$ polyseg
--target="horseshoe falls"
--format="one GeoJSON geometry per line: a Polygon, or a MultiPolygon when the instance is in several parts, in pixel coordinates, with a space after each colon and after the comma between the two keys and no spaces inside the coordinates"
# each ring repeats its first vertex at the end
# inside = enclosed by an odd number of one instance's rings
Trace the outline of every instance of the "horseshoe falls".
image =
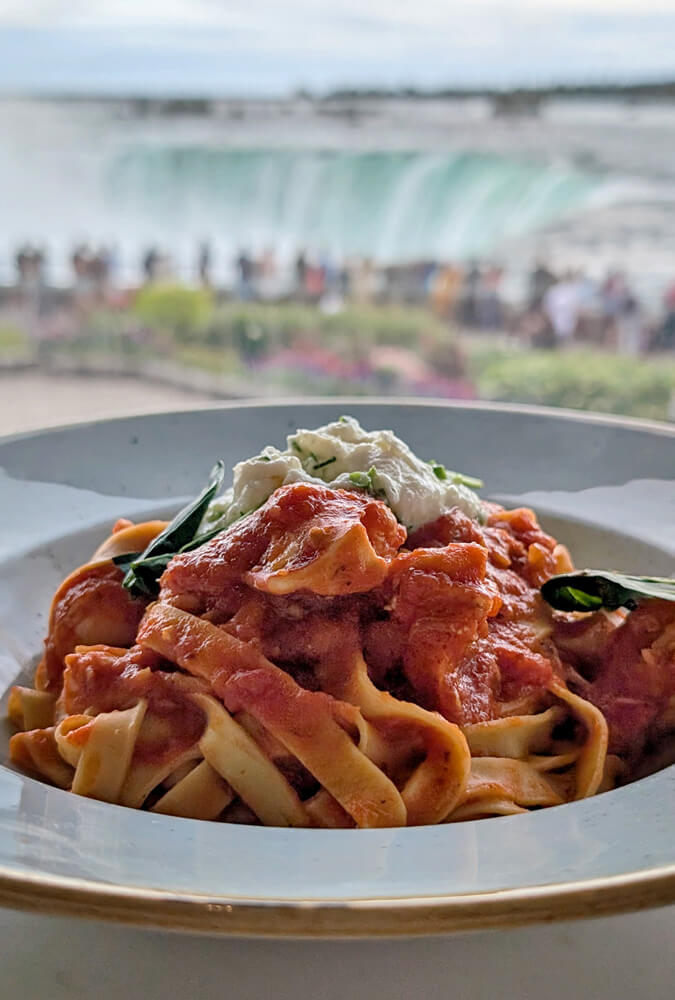
{"type": "Polygon", "coordinates": [[[4,100],[0,101],[2,228],[0,240],[0,284],[14,281],[16,247],[27,240],[46,249],[50,282],[68,284],[72,279],[71,254],[76,241],[112,247],[120,283],[137,281],[143,254],[153,245],[170,255],[177,276],[194,280],[197,244],[207,239],[212,247],[216,280],[231,281],[234,256],[242,249],[257,254],[269,249],[287,263],[300,248],[311,254],[370,257],[380,262],[485,259],[523,270],[539,255],[557,268],[580,267],[600,278],[610,266],[657,283],[667,281],[675,254],[675,106],[624,107],[621,103],[550,102],[536,118],[513,121],[492,116],[489,108],[466,102],[362,102],[348,118],[297,102],[224,104],[207,114],[166,115],[122,101],[4,100]]]}
{"type": "Polygon", "coordinates": [[[104,169],[105,200],[120,227],[177,246],[207,238],[227,247],[254,250],[270,247],[283,254],[302,248],[342,255],[362,255],[385,261],[420,259],[459,259],[496,254],[507,244],[599,203],[609,196],[609,186],[602,175],[556,162],[549,163],[479,152],[246,149],[145,145],[119,152],[104,169]]]}

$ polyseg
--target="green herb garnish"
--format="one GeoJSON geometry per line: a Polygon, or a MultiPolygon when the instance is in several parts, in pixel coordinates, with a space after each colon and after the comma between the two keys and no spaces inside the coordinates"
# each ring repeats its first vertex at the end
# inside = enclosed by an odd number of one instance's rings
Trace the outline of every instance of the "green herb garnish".
{"type": "Polygon", "coordinates": [[[349,481],[359,488],[368,489],[371,485],[371,480],[368,473],[359,471],[349,473],[349,481]]]}
{"type": "Polygon", "coordinates": [[[176,554],[194,549],[207,542],[221,531],[221,526],[197,535],[198,530],[208,506],[222,485],[224,477],[224,463],[220,460],[211,471],[208,484],[197,497],[179,512],[167,526],[146,548],[142,553],[129,553],[117,556],[112,560],[125,572],[123,584],[131,593],[155,596],[159,590],[159,579],[171,558],[176,554]]]}
{"type": "Polygon", "coordinates": [[[472,489],[479,489],[484,485],[482,480],[464,474],[449,470],[442,464],[431,459],[428,463],[439,480],[444,481],[450,480],[453,485],[463,485],[472,489]]]}
{"type": "Polygon", "coordinates": [[[542,585],[541,592],[545,600],[554,608],[564,611],[592,611],[602,609],[615,610],[621,607],[633,610],[642,599],[655,598],[675,602],[675,579],[667,578],[626,575],[612,571],[586,570],[554,576],[542,585]]]}
{"type": "Polygon", "coordinates": [[[386,492],[384,489],[377,487],[375,481],[379,471],[373,466],[366,472],[357,471],[349,474],[349,480],[357,487],[368,491],[374,498],[384,500],[388,502],[386,492]]]}
{"type": "Polygon", "coordinates": [[[313,471],[316,471],[326,467],[337,461],[337,456],[332,456],[332,457],[313,466],[313,471]]]}

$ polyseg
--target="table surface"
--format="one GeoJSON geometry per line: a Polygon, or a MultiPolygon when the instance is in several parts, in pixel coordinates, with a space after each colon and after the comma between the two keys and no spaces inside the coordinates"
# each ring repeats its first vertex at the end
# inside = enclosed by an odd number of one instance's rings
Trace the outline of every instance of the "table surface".
{"type": "Polygon", "coordinates": [[[447,937],[388,941],[270,941],[189,937],[62,918],[54,918],[0,910],[0,966],[5,996],[26,1000],[90,1000],[184,998],[188,1000],[255,1000],[269,997],[278,1000],[339,1000],[367,997],[371,1000],[459,999],[464,1000],[568,1000],[572,997],[593,1000],[671,1000],[675,992],[675,906],[633,915],[447,937]]]}

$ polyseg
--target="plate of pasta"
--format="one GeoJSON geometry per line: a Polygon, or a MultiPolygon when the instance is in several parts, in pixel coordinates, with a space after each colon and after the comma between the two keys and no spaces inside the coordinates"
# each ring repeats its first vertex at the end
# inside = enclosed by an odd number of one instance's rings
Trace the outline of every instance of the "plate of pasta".
{"type": "Polygon", "coordinates": [[[675,579],[675,432],[664,426],[511,407],[351,401],[235,406],[82,425],[0,442],[0,481],[7,532],[0,545],[0,685],[3,712],[0,778],[0,904],[211,933],[338,936],[429,933],[617,911],[675,901],[675,579]]]}

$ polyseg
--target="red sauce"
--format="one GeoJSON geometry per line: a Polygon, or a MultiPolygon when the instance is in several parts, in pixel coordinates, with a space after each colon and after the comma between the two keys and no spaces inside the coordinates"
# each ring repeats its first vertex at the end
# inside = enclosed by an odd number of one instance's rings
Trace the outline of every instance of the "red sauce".
{"type": "MultiPolygon", "coordinates": [[[[519,707],[529,702],[533,710],[546,698],[546,685],[560,668],[558,656],[552,643],[540,637],[552,623],[552,614],[540,596],[538,587],[531,582],[528,546],[536,543],[552,555],[556,541],[541,531],[531,511],[506,512],[496,505],[489,505],[488,524],[482,527],[456,508],[419,530],[408,539],[408,545],[447,546],[481,546],[486,554],[484,588],[499,598],[499,607],[485,617],[485,632],[479,629],[455,667],[444,679],[446,694],[436,704],[447,717],[462,723],[485,721],[501,716],[509,703],[517,702],[519,707]]],[[[415,613],[424,619],[425,607],[418,607],[415,613]]],[[[448,621],[455,627],[452,617],[448,612],[448,621]]]]}
{"type": "Polygon", "coordinates": [[[141,699],[148,699],[147,717],[157,724],[142,728],[135,746],[134,759],[143,762],[161,763],[169,760],[198,741],[204,728],[204,714],[188,696],[192,693],[210,691],[207,684],[177,671],[169,672],[158,668],[162,661],[156,654],[136,646],[127,651],[105,646],[96,646],[68,656],[63,678],[63,690],[58,704],[66,714],[79,714],[92,709],[96,714],[133,707],[141,699]]]}
{"type": "Polygon", "coordinates": [[[639,757],[670,700],[675,694],[675,603],[657,600],[649,600],[642,603],[618,626],[608,623],[608,618],[602,613],[571,622],[562,617],[556,633],[556,639],[568,663],[568,681],[571,687],[600,708],[608,721],[610,733],[609,751],[630,757],[639,757]]]}
{"type": "Polygon", "coordinates": [[[365,495],[304,483],[298,483],[279,488],[261,508],[203,547],[175,557],[160,580],[167,596],[186,593],[198,596],[206,609],[218,607],[226,611],[237,605],[242,583],[265,590],[274,577],[288,576],[319,563],[322,556],[354,527],[362,526],[371,559],[364,565],[363,548],[350,565],[350,551],[340,553],[346,564],[331,568],[340,574],[337,593],[368,591],[386,576],[386,560],[392,557],[405,539],[405,533],[388,506],[365,495]]]}
{"type": "Polygon", "coordinates": [[[425,707],[437,710],[453,721],[466,724],[498,717],[513,703],[526,696],[534,707],[546,696],[546,687],[559,664],[553,645],[541,639],[532,622],[551,624],[552,619],[531,579],[528,551],[533,544],[552,555],[556,542],[540,530],[531,511],[508,512],[492,504],[488,522],[483,528],[457,508],[410,535],[401,551],[406,536],[386,505],[362,494],[296,483],[278,490],[262,508],[201,549],[173,559],[162,579],[163,597],[184,606],[187,593],[191,611],[206,613],[243,641],[256,643],[265,655],[291,674],[304,689],[317,690],[316,672],[341,642],[340,632],[356,627],[372,679],[383,688],[398,687],[425,707]],[[279,597],[254,589],[257,581],[278,571],[279,563],[292,570],[312,565],[323,549],[356,523],[364,524],[372,552],[386,563],[385,573],[361,591],[322,596],[302,590],[279,597]]]}
{"type": "Polygon", "coordinates": [[[49,635],[45,643],[45,652],[36,676],[36,685],[42,689],[57,693],[60,689],[65,656],[74,650],[76,646],[97,643],[125,646],[132,644],[147,604],[146,600],[133,598],[122,585],[123,574],[113,563],[105,562],[84,566],[67,578],[56,593],[52,606],[49,635]]]}
{"type": "Polygon", "coordinates": [[[540,709],[550,702],[548,688],[555,675],[600,707],[610,724],[610,749],[625,755],[640,751],[675,693],[675,605],[646,601],[622,623],[594,615],[581,621],[552,613],[539,594],[540,581],[558,571],[560,549],[528,509],[509,511],[490,503],[486,525],[479,525],[456,508],[408,536],[385,504],[364,494],[304,483],[282,487],[258,510],[200,549],[174,557],[162,578],[162,600],[207,618],[249,646],[250,668],[235,676],[219,665],[209,681],[189,677],[137,646],[128,650],[97,647],[67,657],[77,643],[101,642],[132,646],[146,602],[132,600],[121,586],[119,571],[110,567],[86,568],[68,580],[57,594],[42,672],[45,685],[58,692],[67,655],[60,706],[66,712],[122,710],[147,697],[151,714],[167,723],[161,741],[141,740],[138,753],[155,760],[197,740],[203,724],[202,714],[187,697],[192,690],[214,690],[232,712],[247,708],[253,699],[273,719],[309,727],[305,695],[329,684],[340,689],[338,674],[355,650],[362,650],[371,678],[377,686],[439,712],[452,721],[467,724],[540,709]],[[280,668],[273,676],[256,669],[255,656],[261,653],[280,668]]]}

